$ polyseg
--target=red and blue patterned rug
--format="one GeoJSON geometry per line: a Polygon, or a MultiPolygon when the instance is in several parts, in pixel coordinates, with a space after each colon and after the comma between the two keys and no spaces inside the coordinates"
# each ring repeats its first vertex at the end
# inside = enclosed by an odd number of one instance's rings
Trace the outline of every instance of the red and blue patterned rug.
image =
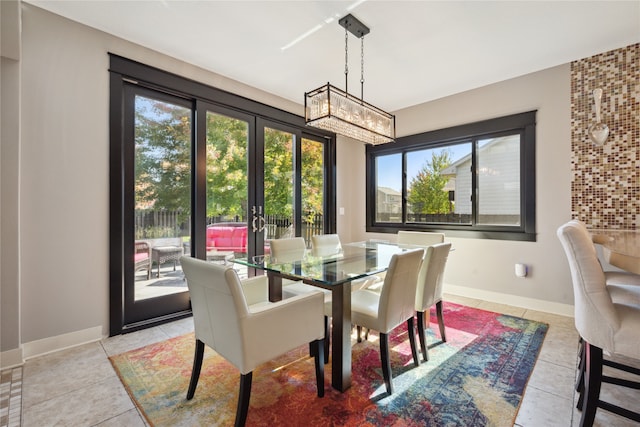
{"type": "MultiPolygon", "coordinates": [[[[390,341],[394,388],[394,394],[387,397],[381,371],[377,335],[371,334],[366,342],[352,344],[352,387],[343,394],[330,387],[331,365],[325,365],[325,398],[317,398],[313,359],[308,357],[308,347],[304,346],[260,367],[254,372],[247,426],[392,426],[512,426],[548,327],[543,323],[444,302],[444,308],[447,342],[441,342],[433,310],[428,334],[429,360],[414,368],[405,326],[400,326],[390,341]]],[[[240,374],[235,368],[207,347],[199,383],[194,397],[190,402],[185,399],[192,366],[194,345],[193,333],[111,357],[111,361],[127,390],[152,426],[201,426],[234,425],[240,374]]]]}

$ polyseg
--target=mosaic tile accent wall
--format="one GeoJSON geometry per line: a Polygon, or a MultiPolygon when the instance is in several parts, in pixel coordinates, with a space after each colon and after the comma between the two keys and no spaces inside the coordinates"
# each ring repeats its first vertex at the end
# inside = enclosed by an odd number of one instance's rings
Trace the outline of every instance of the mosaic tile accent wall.
{"type": "Polygon", "coordinates": [[[640,43],[576,61],[571,63],[571,116],[572,218],[581,220],[593,228],[640,229],[640,43]],[[601,114],[603,122],[609,127],[610,133],[604,146],[595,146],[588,137],[587,130],[595,120],[595,110],[593,92],[597,88],[603,89],[601,114]]]}

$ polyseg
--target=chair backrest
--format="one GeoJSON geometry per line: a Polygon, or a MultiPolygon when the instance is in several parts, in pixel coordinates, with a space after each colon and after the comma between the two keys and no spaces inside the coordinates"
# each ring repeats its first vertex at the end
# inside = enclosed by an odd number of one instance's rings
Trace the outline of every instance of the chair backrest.
{"type": "Polygon", "coordinates": [[[380,295],[380,300],[378,310],[378,319],[382,328],[381,332],[386,333],[405,321],[414,315],[414,309],[416,289],[416,283],[424,252],[424,249],[412,249],[392,256],[383,284],[380,295]]]}
{"type": "Polygon", "coordinates": [[[415,311],[423,311],[427,310],[434,304],[442,300],[444,273],[448,257],[451,247],[451,242],[428,245],[425,249],[425,254],[418,277],[415,304],[415,311]]]}
{"type": "Polygon", "coordinates": [[[237,367],[242,370],[244,353],[241,320],[249,315],[247,304],[237,272],[231,267],[205,261],[189,257],[182,257],[180,261],[186,278],[191,300],[195,331],[195,336],[237,367]]]}
{"type": "Polygon", "coordinates": [[[445,235],[442,233],[427,232],[413,231],[402,231],[398,231],[397,240],[398,244],[418,245],[423,246],[428,246],[444,242],[445,235]]]}
{"type": "MultiPolygon", "coordinates": [[[[445,235],[442,233],[411,231],[406,231],[402,230],[398,231],[397,242],[400,246],[405,245],[420,246],[426,248],[432,245],[443,243],[445,235]]],[[[421,286],[426,281],[427,264],[423,262],[422,266],[419,273],[417,283],[418,288],[417,290],[420,294],[420,300],[423,294],[421,286]]],[[[416,299],[416,310],[418,310],[418,299],[416,299]]]]}
{"type": "Polygon", "coordinates": [[[269,241],[272,261],[276,263],[285,263],[303,260],[306,250],[306,243],[303,237],[294,237],[292,238],[276,239],[269,241]]]}
{"type": "Polygon", "coordinates": [[[606,278],[598,259],[596,250],[589,233],[584,224],[575,219],[559,227],[557,234],[565,251],[570,267],[573,285],[574,299],[575,326],[580,335],[588,342],[609,351],[614,351],[613,338],[614,332],[619,328],[619,320],[611,298],[606,286],[606,278]]]}
{"type": "Polygon", "coordinates": [[[311,237],[312,245],[312,251],[313,255],[318,256],[325,256],[337,254],[342,251],[341,243],[338,234],[325,234],[323,235],[314,235],[311,237]]]}

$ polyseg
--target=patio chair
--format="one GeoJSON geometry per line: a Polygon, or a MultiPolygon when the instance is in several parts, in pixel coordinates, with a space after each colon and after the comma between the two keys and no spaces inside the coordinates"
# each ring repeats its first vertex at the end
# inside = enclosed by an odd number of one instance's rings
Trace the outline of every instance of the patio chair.
{"type": "Polygon", "coordinates": [[[144,241],[135,241],[134,256],[134,273],[140,270],[146,270],[147,274],[147,280],[150,280],[151,276],[151,269],[152,265],[151,260],[151,251],[150,247],[148,243],[144,241]]]}

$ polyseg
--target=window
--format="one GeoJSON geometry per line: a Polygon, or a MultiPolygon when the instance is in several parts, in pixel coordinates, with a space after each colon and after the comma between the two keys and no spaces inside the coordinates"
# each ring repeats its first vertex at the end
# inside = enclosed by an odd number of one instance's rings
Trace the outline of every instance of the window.
{"type": "Polygon", "coordinates": [[[367,147],[367,232],[396,232],[401,229],[433,231],[445,231],[452,236],[513,240],[535,241],[535,111],[399,138],[393,143],[367,147]]]}

